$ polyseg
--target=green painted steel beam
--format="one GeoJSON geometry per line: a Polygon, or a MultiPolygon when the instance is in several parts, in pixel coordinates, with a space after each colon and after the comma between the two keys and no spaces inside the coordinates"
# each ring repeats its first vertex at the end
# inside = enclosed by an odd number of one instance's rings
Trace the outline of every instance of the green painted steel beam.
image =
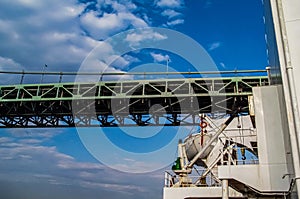
{"type": "Polygon", "coordinates": [[[136,98],[158,98],[181,97],[198,96],[196,97],[211,96],[228,96],[251,95],[252,91],[252,87],[266,85],[268,84],[268,78],[264,76],[233,77],[211,78],[170,79],[137,80],[129,80],[120,82],[116,81],[112,81],[91,83],[64,83],[42,84],[30,84],[10,85],[0,86],[0,102],[42,101],[59,101],[72,100],[95,99],[116,99],[123,98],[127,99],[136,98]]]}
{"type": "Polygon", "coordinates": [[[251,76],[241,77],[237,77],[201,78],[168,79],[132,80],[120,81],[84,82],[62,83],[32,84],[4,85],[0,87],[0,128],[27,128],[78,127],[101,126],[105,127],[126,126],[148,126],[155,125],[153,126],[195,125],[199,113],[210,113],[214,111],[230,112],[233,105],[239,100],[244,111],[248,112],[248,96],[252,96],[252,87],[268,85],[268,80],[267,76],[251,76]],[[162,107],[158,110],[151,110],[151,106],[158,104],[162,107]],[[167,123],[161,123],[161,121],[167,121],[167,123]]]}

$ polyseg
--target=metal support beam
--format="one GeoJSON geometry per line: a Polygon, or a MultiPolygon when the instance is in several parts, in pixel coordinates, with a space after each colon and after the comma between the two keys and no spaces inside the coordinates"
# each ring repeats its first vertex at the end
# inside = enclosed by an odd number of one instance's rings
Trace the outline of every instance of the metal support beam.
{"type": "Polygon", "coordinates": [[[196,118],[199,113],[209,113],[213,112],[213,108],[225,113],[229,111],[236,100],[243,101],[244,106],[243,111],[248,113],[248,96],[252,94],[252,88],[257,86],[268,85],[268,80],[267,76],[259,76],[255,77],[237,77],[174,79],[129,80],[120,82],[109,81],[105,82],[85,83],[64,83],[42,84],[22,84],[16,85],[0,86],[0,128],[54,127],[95,126],[115,127],[116,126],[132,126],[137,125],[144,126],[148,125],[163,126],[193,125],[197,122],[196,118]],[[158,105],[158,109],[153,109],[154,105],[158,105]]]}
{"type": "Polygon", "coordinates": [[[229,199],[229,189],[228,180],[227,179],[223,179],[222,182],[222,199],[229,199]]]}

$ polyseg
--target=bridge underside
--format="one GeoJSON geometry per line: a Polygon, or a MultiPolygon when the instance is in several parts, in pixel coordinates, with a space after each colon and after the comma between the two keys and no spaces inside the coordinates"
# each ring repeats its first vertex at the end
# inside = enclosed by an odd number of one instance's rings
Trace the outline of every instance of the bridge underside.
{"type": "Polygon", "coordinates": [[[193,125],[198,122],[198,117],[199,113],[228,113],[232,108],[234,102],[238,101],[243,107],[243,112],[248,113],[248,97],[252,95],[252,87],[264,85],[268,83],[267,77],[262,76],[255,77],[214,78],[176,79],[142,80],[134,80],[119,82],[75,83],[43,84],[25,84],[0,87],[0,128],[57,127],[76,127],[99,126],[108,127],[121,126],[152,125],[157,126],[166,125],[193,125]]]}

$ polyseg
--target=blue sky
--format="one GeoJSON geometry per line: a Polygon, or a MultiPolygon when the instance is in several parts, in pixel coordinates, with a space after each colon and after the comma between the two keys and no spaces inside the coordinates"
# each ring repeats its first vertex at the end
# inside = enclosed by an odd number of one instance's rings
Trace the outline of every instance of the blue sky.
{"type": "MultiPolygon", "coordinates": [[[[113,1],[109,0],[54,0],[50,1],[32,0],[18,0],[14,1],[4,0],[0,2],[0,71],[41,71],[44,65],[48,64],[47,71],[79,71],[84,60],[95,47],[108,38],[127,29],[153,27],[166,28],[178,31],[190,37],[199,43],[211,57],[219,70],[254,69],[264,69],[267,65],[266,45],[264,37],[263,8],[261,0],[232,0],[228,1],[216,0],[156,0],[152,1],[130,0],[113,1]]],[[[176,143],[179,137],[187,135],[192,127],[179,129],[173,128],[139,128],[91,129],[80,129],[87,132],[98,131],[109,138],[123,152],[117,151],[113,152],[128,155],[127,151],[140,154],[148,153],[143,157],[137,156],[124,158],[125,164],[121,165],[116,161],[111,163],[113,168],[120,167],[121,172],[110,168],[101,163],[89,153],[82,141],[82,134],[74,129],[61,128],[55,129],[0,129],[0,198],[41,198],[45,199],[56,198],[95,198],[154,199],[162,198],[163,174],[164,168],[148,173],[135,174],[123,172],[130,170],[130,165],[134,168],[158,168],[172,163],[176,156],[176,143]],[[167,145],[169,149],[157,154],[163,145],[167,145]]],[[[146,63],[156,63],[158,68],[166,64],[168,58],[170,67],[174,71],[184,71],[193,70],[193,66],[173,53],[156,49],[146,49],[130,52],[118,59],[112,64],[105,68],[109,71],[133,71],[140,65],[146,63]]],[[[105,162],[117,158],[108,147],[110,146],[100,142],[101,150],[97,157],[105,162]]],[[[0,74],[0,84],[10,84],[19,82],[19,77],[0,74]]],[[[38,82],[40,77],[27,76],[24,82],[31,83],[38,82]]],[[[115,56],[108,48],[103,48],[102,53],[111,57],[115,56]]],[[[144,37],[162,38],[154,32],[148,32],[144,37]]],[[[57,81],[52,78],[46,76],[44,81],[57,81]]],[[[104,69],[92,66],[91,71],[104,69]]],[[[141,69],[149,71],[153,70],[147,66],[141,69]]],[[[156,70],[163,70],[167,69],[162,67],[156,70]]],[[[64,81],[72,80],[64,77],[64,81]]]]}

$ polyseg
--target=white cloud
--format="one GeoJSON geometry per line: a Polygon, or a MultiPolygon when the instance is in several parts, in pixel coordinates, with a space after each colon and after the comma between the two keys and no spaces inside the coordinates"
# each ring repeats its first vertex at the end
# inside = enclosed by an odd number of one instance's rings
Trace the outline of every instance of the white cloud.
{"type": "Polygon", "coordinates": [[[14,139],[6,137],[0,137],[0,144],[8,142],[12,142],[14,139]]]}
{"type": "MultiPolygon", "coordinates": [[[[81,63],[91,50],[101,42],[96,40],[93,35],[102,34],[103,38],[130,27],[147,27],[152,18],[142,12],[135,15],[132,11],[139,9],[133,3],[128,0],[118,2],[106,0],[99,1],[97,6],[103,5],[110,1],[114,11],[109,14],[100,9],[96,11],[88,11],[82,14],[88,4],[79,4],[77,0],[62,1],[58,0],[47,1],[33,0],[1,0],[0,5],[0,64],[1,70],[20,70],[39,71],[46,62],[48,66],[47,70],[58,71],[76,71],[81,63]],[[88,15],[90,21],[85,20],[88,15]],[[86,27],[84,31],[81,26],[86,27]]],[[[155,193],[151,184],[147,196],[138,193],[145,190],[144,186],[149,186],[152,180],[151,175],[145,176],[120,173],[109,169],[98,163],[80,162],[73,157],[59,151],[58,147],[53,146],[58,141],[52,138],[66,130],[30,129],[11,129],[5,133],[12,137],[0,137],[0,148],[1,158],[0,165],[0,181],[15,183],[19,182],[28,189],[29,183],[33,183],[32,192],[38,192],[37,186],[42,184],[67,185],[68,193],[79,187],[93,188],[92,184],[101,187],[100,192],[108,192],[121,191],[143,197],[154,198],[151,194],[160,192],[160,185],[155,193]],[[85,175],[79,176],[83,171],[85,175]]],[[[155,32],[146,32],[146,34],[129,35],[127,39],[136,44],[145,39],[159,41],[167,37],[155,32]]],[[[137,58],[125,55],[122,66],[126,66],[127,62],[138,62],[137,58]]],[[[106,67],[105,63],[94,60],[96,64],[91,66],[92,69],[98,70],[106,67]]],[[[108,57],[115,55],[110,46],[106,46],[102,50],[108,57]]],[[[109,68],[108,71],[119,71],[121,69],[109,68]]],[[[117,196],[104,198],[122,198],[117,196]]],[[[96,192],[100,193],[98,189],[92,189],[96,192]]],[[[67,142],[63,148],[68,147],[67,142]]],[[[156,184],[164,180],[160,179],[156,184]]],[[[59,185],[59,189],[65,188],[59,185]]],[[[1,80],[6,79],[1,76],[1,80]]]]}
{"type": "Polygon", "coordinates": [[[54,131],[47,129],[48,130],[34,129],[20,129],[16,128],[14,129],[8,129],[7,132],[13,136],[19,138],[26,138],[28,142],[28,138],[29,139],[31,140],[32,138],[39,139],[49,139],[56,136],[57,135],[63,133],[63,130],[59,130],[57,129],[54,131]]]}
{"type": "Polygon", "coordinates": [[[92,182],[88,181],[84,181],[80,183],[81,186],[86,187],[92,187],[98,189],[107,189],[121,192],[127,194],[131,195],[135,195],[135,192],[145,192],[145,189],[141,187],[132,185],[113,184],[108,183],[92,182]]]}
{"type": "Polygon", "coordinates": [[[211,51],[216,49],[220,47],[221,46],[221,42],[215,42],[211,44],[210,43],[208,50],[211,51]]]}
{"type": "Polygon", "coordinates": [[[23,69],[23,68],[20,64],[9,58],[1,57],[0,55],[0,70],[3,71],[19,71],[23,69]]]}
{"type": "Polygon", "coordinates": [[[41,139],[22,139],[18,142],[25,144],[23,143],[28,144],[34,144],[32,145],[36,144],[40,144],[45,140],[41,139]]]}
{"type": "MultiPolygon", "coordinates": [[[[21,143],[17,136],[14,140],[10,137],[0,137],[0,143],[5,143],[5,145],[0,144],[0,170],[2,171],[0,174],[0,182],[5,182],[14,185],[14,183],[21,183],[29,189],[36,190],[33,192],[39,192],[36,188],[36,184],[44,184],[48,186],[53,185],[57,186],[57,189],[66,188],[68,192],[68,198],[75,198],[71,196],[78,190],[84,190],[86,189],[97,192],[96,196],[99,192],[103,194],[102,196],[106,198],[112,194],[116,194],[115,198],[132,198],[130,197],[123,197],[129,195],[142,196],[145,194],[153,193],[153,185],[149,186],[152,183],[158,184],[163,181],[163,177],[157,179],[150,174],[140,175],[127,174],[115,171],[99,163],[86,162],[82,161],[78,161],[72,156],[59,152],[57,148],[53,146],[33,145],[32,138],[22,138],[21,143]],[[67,187],[60,187],[63,185],[67,185],[67,187]],[[30,183],[32,183],[32,187],[29,187],[30,183]],[[108,195],[104,194],[109,191],[108,195]],[[28,139],[28,141],[23,140],[28,139]]],[[[74,197],[77,198],[84,198],[85,193],[81,193],[81,197],[74,197]]],[[[6,191],[1,189],[1,194],[5,195],[6,191]]],[[[21,191],[17,187],[15,191],[21,191]]],[[[53,193],[49,193],[50,197],[53,193]]],[[[160,185],[156,187],[160,188],[160,185]]]]}
{"type": "Polygon", "coordinates": [[[121,0],[121,3],[116,1],[106,1],[107,4],[111,4],[114,9],[115,10],[119,12],[124,12],[133,11],[137,9],[137,6],[133,3],[130,1],[124,1],[122,2],[121,0]]]}
{"type": "Polygon", "coordinates": [[[1,1],[0,4],[0,31],[1,36],[0,39],[1,44],[0,48],[1,56],[8,58],[24,66],[26,70],[40,70],[45,63],[49,65],[49,70],[64,71],[66,66],[71,66],[75,69],[87,54],[94,46],[96,42],[91,42],[91,39],[84,35],[79,24],[78,17],[85,7],[83,4],[78,4],[77,0],[63,1],[58,0],[48,1],[38,1],[21,0],[17,1],[1,1]]]}
{"type": "Polygon", "coordinates": [[[126,25],[123,23],[123,19],[119,17],[115,14],[108,14],[106,13],[100,18],[97,17],[98,13],[94,11],[90,11],[92,12],[87,13],[81,17],[81,22],[83,26],[94,38],[99,39],[105,39],[110,36],[110,35],[112,31],[115,33],[125,28],[126,25]]]}
{"type": "Polygon", "coordinates": [[[125,57],[114,55],[112,55],[107,58],[107,62],[111,64],[109,65],[112,66],[115,68],[119,68],[121,69],[127,67],[130,63],[129,61],[124,58],[125,57]]]}
{"type": "MultiPolygon", "coordinates": [[[[98,46],[91,51],[91,52],[82,63],[80,68],[80,72],[93,72],[100,73],[98,74],[100,75],[88,76],[90,75],[85,75],[77,76],[76,81],[81,82],[97,82],[100,80],[98,79],[105,80],[116,80],[120,79],[121,76],[116,75],[110,76],[101,76],[100,74],[103,73],[107,72],[114,73],[123,72],[125,71],[121,71],[128,66],[130,64],[138,60],[133,57],[127,55],[121,56],[117,55],[114,50],[114,47],[108,42],[110,41],[100,41],[98,46]]],[[[128,76],[125,77],[129,78],[128,76]]]]}
{"type": "Polygon", "coordinates": [[[225,69],[226,67],[225,63],[221,62],[220,61],[220,66],[225,69]]]}
{"type": "Polygon", "coordinates": [[[185,23],[184,22],[184,20],[182,19],[178,19],[168,22],[167,23],[168,26],[173,26],[181,24],[185,23]]]}
{"type": "MultiPolygon", "coordinates": [[[[20,64],[9,58],[1,57],[0,55],[0,71],[20,71],[24,70],[24,67],[20,64]]],[[[16,79],[18,81],[20,81],[21,76],[19,75],[10,74],[6,74],[0,73],[0,84],[12,84],[16,83],[16,79]]]]}
{"type": "Polygon", "coordinates": [[[156,2],[156,5],[159,7],[165,7],[174,8],[178,8],[182,7],[183,3],[181,0],[160,0],[156,2]]]}
{"type": "Polygon", "coordinates": [[[104,13],[103,16],[99,17],[99,13],[95,11],[91,11],[85,14],[81,17],[81,22],[83,26],[94,38],[99,39],[106,39],[113,34],[115,34],[121,31],[123,31],[127,29],[132,26],[135,28],[139,28],[148,27],[148,25],[143,19],[136,16],[130,12],[129,11],[128,9],[129,8],[115,2],[112,5],[117,12],[115,13],[104,13]]]}
{"type": "Polygon", "coordinates": [[[124,58],[130,62],[130,63],[134,63],[142,61],[140,60],[136,57],[135,57],[128,55],[124,55],[124,58]]]}
{"type": "Polygon", "coordinates": [[[162,13],[162,16],[165,16],[169,18],[169,19],[179,16],[183,15],[181,13],[171,9],[166,9],[168,10],[164,10],[162,13]]]}
{"type": "MultiPolygon", "coordinates": [[[[15,2],[7,1],[6,3],[0,2],[0,17],[4,16],[0,21],[0,40],[1,44],[0,49],[1,54],[0,69],[7,70],[13,70],[15,67],[18,72],[22,70],[21,65],[23,65],[25,70],[40,70],[45,63],[49,66],[46,70],[53,71],[77,71],[81,63],[91,50],[100,43],[97,39],[105,39],[114,34],[132,27],[138,28],[149,26],[141,17],[136,16],[131,12],[138,8],[130,1],[123,1],[122,3],[106,0],[97,6],[111,5],[115,12],[113,13],[106,13],[102,10],[94,11],[89,11],[82,15],[86,5],[80,4],[75,0],[71,0],[67,2],[61,2],[58,0],[54,0],[50,2],[20,0],[20,2],[15,2]],[[18,9],[18,15],[15,15],[10,11],[18,9]],[[86,34],[81,28],[84,27],[88,34],[86,34]],[[101,13],[103,14],[100,18],[101,13]]],[[[105,48],[107,56],[108,55],[107,59],[114,54],[111,49],[105,48]]],[[[125,58],[123,62],[118,64],[119,69],[123,68],[128,64],[125,58]]],[[[99,71],[99,61],[95,66],[91,66],[99,71]]],[[[107,68],[104,62],[100,68],[107,68]]],[[[116,70],[113,68],[105,70],[116,70]]],[[[11,83],[7,81],[1,83],[11,83]]]]}
{"type": "Polygon", "coordinates": [[[114,55],[108,56],[106,60],[105,61],[108,65],[116,69],[123,69],[130,65],[130,64],[141,61],[137,58],[126,54],[127,55],[122,56],[114,55]]]}
{"type": "Polygon", "coordinates": [[[154,61],[157,62],[170,61],[170,59],[168,55],[164,55],[159,53],[159,54],[154,53],[150,53],[154,61]]]}
{"type": "MultiPolygon", "coordinates": [[[[113,168],[118,168],[122,171],[129,171],[133,169],[131,168],[136,168],[135,172],[139,173],[140,171],[141,173],[144,172],[146,170],[153,170],[153,168],[160,168],[161,166],[159,162],[154,162],[156,161],[150,162],[145,162],[133,159],[123,158],[122,160],[122,164],[117,164],[113,165],[113,168]]],[[[160,178],[162,177],[160,174],[160,178]]]]}
{"type": "MultiPolygon", "coordinates": [[[[28,0],[20,0],[12,1],[4,0],[0,2],[0,62],[5,62],[5,67],[7,66],[12,70],[40,71],[44,64],[48,65],[47,71],[77,71],[81,63],[91,50],[100,43],[98,40],[102,40],[122,31],[132,28],[143,28],[151,26],[152,21],[151,14],[145,7],[137,6],[133,1],[129,0],[116,1],[110,0],[99,0],[96,2],[80,3],[76,0],[63,1],[57,0],[48,1],[28,0]],[[88,9],[93,6],[95,10],[88,9]],[[109,7],[112,12],[107,12],[109,7]]],[[[161,25],[166,24],[168,20],[173,19],[181,15],[177,8],[182,8],[183,1],[179,0],[158,0],[154,4],[150,3],[149,6],[157,7],[162,7],[162,15],[168,17],[161,21],[161,25]]],[[[144,40],[148,40],[159,41],[167,37],[156,32],[147,31],[140,34],[129,34],[127,38],[132,46],[137,45],[144,40]]],[[[133,60],[125,59],[123,63],[116,68],[122,71],[126,66],[126,60],[130,62],[133,60]]],[[[171,25],[175,25],[183,22],[179,21],[168,22],[171,25]]],[[[109,56],[114,54],[108,49],[106,49],[109,56]]],[[[106,67],[104,62],[99,69],[106,67]]],[[[11,81],[1,82],[0,83],[11,83],[11,81]]],[[[108,70],[117,70],[114,67],[108,70]]],[[[99,62],[95,68],[98,69],[99,62]]],[[[15,79],[15,83],[20,80],[15,79]]],[[[0,68],[4,67],[3,63],[0,68]]]]}
{"type": "Polygon", "coordinates": [[[167,36],[165,35],[163,35],[157,32],[155,32],[152,30],[143,30],[139,33],[135,33],[137,32],[131,33],[130,33],[126,36],[125,40],[131,44],[132,46],[136,46],[140,45],[140,42],[150,41],[157,41],[167,39],[167,36]]]}

